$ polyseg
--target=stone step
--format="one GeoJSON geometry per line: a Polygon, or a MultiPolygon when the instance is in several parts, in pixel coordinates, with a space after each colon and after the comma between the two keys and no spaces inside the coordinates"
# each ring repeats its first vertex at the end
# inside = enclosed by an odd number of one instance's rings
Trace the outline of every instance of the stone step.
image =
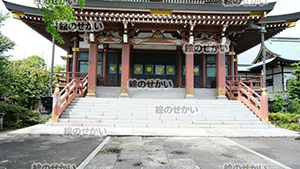
{"type": "Polygon", "coordinates": [[[130,99],[108,98],[76,98],[63,113],[58,123],[49,123],[50,125],[73,126],[97,126],[101,127],[132,128],[243,128],[256,129],[271,128],[275,126],[271,125],[262,125],[258,117],[243,104],[239,101],[221,100],[198,100],[170,99],[130,99]],[[175,106],[184,107],[192,107],[194,111],[182,112],[178,114],[175,114],[174,110],[169,114],[163,111],[161,115],[157,111],[157,106],[162,106],[164,107],[171,106],[172,109],[175,106]]]}
{"type": "Polygon", "coordinates": [[[137,124],[260,124],[262,123],[258,120],[246,120],[226,119],[215,119],[211,120],[203,119],[185,120],[177,119],[153,119],[149,120],[145,119],[87,119],[81,118],[83,119],[79,119],[71,118],[73,119],[67,118],[61,118],[60,117],[59,122],[73,122],[92,123],[97,123],[116,124],[130,124],[128,123],[137,124]]]}
{"type": "Polygon", "coordinates": [[[46,125],[57,126],[75,126],[73,127],[80,126],[96,127],[107,128],[112,128],[110,127],[117,128],[200,128],[227,129],[240,129],[238,128],[247,129],[261,129],[276,128],[272,125],[254,125],[256,124],[251,125],[229,124],[228,125],[224,124],[116,124],[96,123],[89,123],[71,122],[61,122],[57,123],[49,123],[46,125]]]}
{"type": "MultiPolygon", "coordinates": [[[[147,108],[143,109],[141,108],[131,109],[127,109],[109,108],[102,108],[104,109],[98,108],[68,108],[64,111],[67,112],[96,112],[94,113],[101,112],[134,112],[132,113],[137,112],[135,113],[145,112],[154,113],[158,111],[154,108],[147,108]]],[[[238,108],[216,108],[213,107],[209,108],[202,108],[197,110],[194,108],[193,107],[193,111],[186,109],[185,113],[202,113],[207,112],[205,113],[221,112],[219,113],[226,112],[250,112],[250,110],[249,109],[244,107],[238,108]]],[[[175,113],[173,108],[172,108],[170,113],[175,113]]],[[[179,111],[184,113],[184,112],[181,108],[179,111]]],[[[167,112],[165,111],[163,110],[163,112],[167,112]]]]}
{"type": "Polygon", "coordinates": [[[72,103],[114,103],[124,104],[133,103],[142,103],[151,104],[160,103],[164,104],[168,103],[172,104],[173,103],[181,103],[200,104],[213,104],[224,103],[239,104],[242,102],[238,100],[198,100],[188,99],[190,100],[180,99],[167,100],[161,99],[122,99],[111,99],[93,98],[76,98],[72,103]]]}
{"type": "Polygon", "coordinates": [[[110,114],[106,115],[102,114],[77,114],[65,113],[60,117],[65,118],[83,118],[90,119],[88,118],[95,119],[93,118],[106,119],[129,119],[127,118],[136,119],[178,119],[189,120],[202,118],[207,120],[219,118],[217,119],[235,119],[233,118],[240,119],[252,119],[250,120],[257,119],[256,115],[250,114],[245,114],[247,115],[241,114],[232,115],[230,114],[201,114],[188,116],[182,115],[165,115],[167,116],[161,115],[156,115],[148,114],[150,115],[132,114],[110,114]]]}

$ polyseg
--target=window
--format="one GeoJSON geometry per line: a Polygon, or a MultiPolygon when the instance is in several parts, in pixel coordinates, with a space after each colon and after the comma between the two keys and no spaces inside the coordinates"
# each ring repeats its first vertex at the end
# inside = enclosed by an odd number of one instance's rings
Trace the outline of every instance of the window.
{"type": "Polygon", "coordinates": [[[89,57],[89,52],[80,52],[79,55],[79,59],[87,59],[88,61],[89,57]]]}
{"type": "Polygon", "coordinates": [[[266,82],[266,86],[273,86],[273,79],[267,79],[266,82]]]}
{"type": "Polygon", "coordinates": [[[88,70],[89,62],[87,61],[79,61],[79,72],[88,72],[88,70]]]}
{"type": "Polygon", "coordinates": [[[216,77],[216,69],[215,65],[207,65],[207,77],[216,77]]]}
{"type": "MultiPolygon", "coordinates": [[[[79,55],[79,72],[83,72],[86,73],[88,72],[89,62],[89,52],[80,52],[79,55]]],[[[98,60],[97,71],[97,75],[100,76],[102,75],[102,63],[103,55],[102,53],[98,53],[98,60]]]]}
{"type": "Polygon", "coordinates": [[[207,56],[207,68],[206,66],[207,77],[216,77],[216,57],[214,56],[207,56]]]}

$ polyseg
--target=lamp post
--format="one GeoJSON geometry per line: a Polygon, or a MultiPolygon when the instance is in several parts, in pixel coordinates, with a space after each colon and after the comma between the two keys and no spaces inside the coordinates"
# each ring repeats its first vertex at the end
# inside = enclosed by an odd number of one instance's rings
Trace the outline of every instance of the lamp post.
{"type": "Polygon", "coordinates": [[[261,46],[262,50],[263,62],[263,88],[266,88],[266,58],[265,47],[264,43],[265,39],[265,36],[264,36],[266,32],[267,32],[265,28],[265,24],[261,24],[261,31],[260,29],[261,37],[261,46]]]}
{"type": "Polygon", "coordinates": [[[266,32],[267,32],[265,28],[265,24],[263,23],[259,26],[255,25],[254,22],[255,21],[250,21],[250,28],[258,30],[260,30],[261,36],[261,44],[263,64],[263,88],[266,88],[266,58],[265,47],[264,43],[265,39],[265,36],[264,36],[266,32]]]}
{"type": "Polygon", "coordinates": [[[51,96],[52,94],[52,88],[53,74],[54,64],[55,50],[55,39],[53,35],[52,38],[52,46],[53,44],[52,49],[52,56],[51,71],[50,77],[49,90],[48,95],[51,96]]]}

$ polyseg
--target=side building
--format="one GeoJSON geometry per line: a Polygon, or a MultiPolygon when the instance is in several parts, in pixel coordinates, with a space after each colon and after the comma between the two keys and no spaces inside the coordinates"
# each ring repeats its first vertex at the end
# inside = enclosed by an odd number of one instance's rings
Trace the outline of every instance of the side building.
{"type": "MultiPolygon", "coordinates": [[[[269,40],[265,42],[266,50],[266,59],[267,73],[267,77],[266,84],[268,93],[282,92],[286,92],[289,84],[289,80],[295,78],[295,76],[291,74],[296,68],[291,65],[300,61],[300,38],[293,38],[277,37],[269,40]]],[[[260,75],[261,73],[263,63],[262,62],[262,51],[261,48],[257,56],[251,64],[240,64],[238,67],[239,71],[239,75],[260,75]]]]}

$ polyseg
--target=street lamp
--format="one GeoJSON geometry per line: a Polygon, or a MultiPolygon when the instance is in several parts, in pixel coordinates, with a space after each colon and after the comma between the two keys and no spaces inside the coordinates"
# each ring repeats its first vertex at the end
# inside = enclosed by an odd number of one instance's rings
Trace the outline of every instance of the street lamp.
{"type": "Polygon", "coordinates": [[[250,28],[260,30],[261,36],[261,45],[263,60],[263,88],[266,88],[266,58],[265,47],[264,43],[265,39],[265,33],[267,32],[265,28],[265,24],[263,23],[262,22],[261,26],[258,26],[254,24],[254,21],[250,21],[250,28]]]}

